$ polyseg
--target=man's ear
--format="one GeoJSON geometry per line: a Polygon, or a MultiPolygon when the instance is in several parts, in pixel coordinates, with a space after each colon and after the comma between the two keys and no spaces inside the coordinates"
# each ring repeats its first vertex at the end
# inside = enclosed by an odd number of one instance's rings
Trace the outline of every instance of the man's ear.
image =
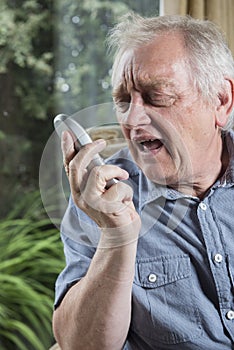
{"type": "Polygon", "coordinates": [[[225,86],[222,91],[218,96],[219,102],[216,109],[216,125],[222,128],[227,124],[229,116],[231,112],[234,107],[234,80],[226,78],[225,81],[225,86]]]}

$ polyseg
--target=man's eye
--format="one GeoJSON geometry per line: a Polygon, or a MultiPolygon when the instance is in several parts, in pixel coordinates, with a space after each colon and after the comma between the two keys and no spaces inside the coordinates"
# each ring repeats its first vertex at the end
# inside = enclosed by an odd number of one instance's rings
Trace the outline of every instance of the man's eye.
{"type": "Polygon", "coordinates": [[[176,99],[174,96],[148,96],[147,98],[147,102],[157,107],[169,107],[173,105],[176,99]]]}
{"type": "Polygon", "coordinates": [[[116,110],[121,113],[123,113],[127,112],[128,108],[129,110],[129,105],[130,103],[126,101],[117,101],[119,102],[115,102],[116,110]]]}

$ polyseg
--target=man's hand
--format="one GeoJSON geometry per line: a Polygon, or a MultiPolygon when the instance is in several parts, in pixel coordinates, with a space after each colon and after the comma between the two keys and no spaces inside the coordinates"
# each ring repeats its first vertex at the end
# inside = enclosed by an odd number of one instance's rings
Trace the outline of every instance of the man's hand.
{"type": "Polygon", "coordinates": [[[98,140],[81,148],[77,154],[74,148],[74,142],[72,136],[69,132],[64,132],[62,139],[62,148],[65,168],[69,179],[73,200],[75,204],[96,222],[104,234],[102,238],[102,244],[110,246],[116,246],[128,243],[137,239],[140,227],[140,220],[132,201],[133,194],[130,186],[120,181],[127,180],[129,175],[125,170],[113,165],[105,165],[95,167],[88,173],[87,168],[94,156],[104,148],[106,144],[104,140],[98,140]],[[109,180],[115,178],[121,180],[107,189],[106,186],[109,180]]]}

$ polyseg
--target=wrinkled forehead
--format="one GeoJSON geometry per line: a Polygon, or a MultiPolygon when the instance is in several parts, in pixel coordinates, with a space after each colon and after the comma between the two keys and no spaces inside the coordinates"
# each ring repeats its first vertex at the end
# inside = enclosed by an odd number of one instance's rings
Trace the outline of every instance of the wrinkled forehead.
{"type": "Polygon", "coordinates": [[[165,78],[170,80],[175,74],[177,72],[182,72],[182,70],[187,70],[186,65],[187,57],[184,46],[184,43],[180,35],[172,35],[167,34],[158,36],[153,40],[148,43],[142,45],[135,48],[128,48],[119,53],[115,61],[113,68],[112,84],[114,89],[121,84],[136,84],[137,82],[143,81],[150,84],[152,79],[156,77],[160,80],[165,78]]]}
{"type": "Polygon", "coordinates": [[[126,49],[118,54],[116,58],[113,66],[112,79],[112,83],[113,89],[117,88],[119,85],[123,83],[125,73],[124,75],[124,73],[128,66],[129,68],[130,66],[134,56],[134,49],[126,49]]]}

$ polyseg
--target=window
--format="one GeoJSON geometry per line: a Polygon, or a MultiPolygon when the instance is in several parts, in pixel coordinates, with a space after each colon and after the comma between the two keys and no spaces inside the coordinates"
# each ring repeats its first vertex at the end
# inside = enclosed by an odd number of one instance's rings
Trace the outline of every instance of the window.
{"type": "Polygon", "coordinates": [[[111,65],[111,58],[106,55],[105,38],[108,30],[116,22],[117,18],[130,10],[146,15],[157,15],[159,11],[159,1],[145,0],[116,0],[112,1],[98,0],[2,0],[0,6],[0,83],[1,89],[0,100],[1,110],[0,139],[1,165],[0,175],[1,189],[1,196],[0,215],[4,216],[22,194],[38,187],[38,169],[41,155],[44,146],[53,129],[52,120],[57,113],[63,112],[70,114],[92,105],[111,101],[110,73],[111,65]]]}

